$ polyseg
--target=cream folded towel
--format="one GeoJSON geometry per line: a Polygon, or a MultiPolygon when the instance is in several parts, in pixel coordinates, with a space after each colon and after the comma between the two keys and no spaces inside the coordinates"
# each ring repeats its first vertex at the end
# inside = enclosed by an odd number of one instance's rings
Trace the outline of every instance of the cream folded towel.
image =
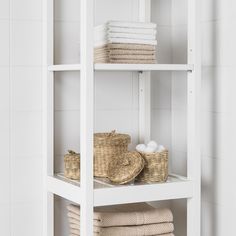
{"type": "Polygon", "coordinates": [[[125,60],[119,60],[109,59],[109,63],[118,64],[156,64],[156,60],[133,60],[135,59],[131,60],[127,60],[129,59],[125,60]]]}
{"type": "MultiPolygon", "coordinates": [[[[154,235],[152,236],[174,236],[174,234],[172,233],[168,234],[164,234],[154,235]]],[[[75,234],[71,233],[70,236],[80,236],[80,234],[75,234]]],[[[100,235],[98,234],[94,234],[94,236],[100,235]]]]}
{"type": "Polygon", "coordinates": [[[111,55],[110,54],[109,59],[114,60],[128,60],[126,59],[131,60],[155,60],[156,56],[154,55],[126,55],[122,54],[124,55],[111,55]]]}
{"type": "Polygon", "coordinates": [[[122,38],[137,39],[153,40],[157,39],[156,38],[156,35],[146,34],[141,34],[125,33],[108,33],[107,37],[108,39],[113,38],[122,38]]]}
{"type": "MultiPolygon", "coordinates": [[[[174,231],[174,227],[173,223],[162,223],[160,224],[155,224],[136,226],[116,227],[109,227],[105,228],[101,227],[94,227],[94,233],[97,234],[104,236],[150,236],[162,234],[171,233],[174,231]]],[[[75,234],[79,234],[80,230],[78,225],[73,225],[75,226],[70,225],[71,227],[70,232],[75,234]]]]}
{"type": "Polygon", "coordinates": [[[122,43],[137,44],[152,45],[157,45],[157,41],[155,40],[138,39],[124,38],[115,38],[112,37],[108,38],[108,43],[122,43]]]}
{"type": "Polygon", "coordinates": [[[118,27],[135,28],[154,29],[158,26],[154,23],[149,23],[141,22],[137,22],[121,21],[109,21],[107,25],[109,26],[107,27],[113,26],[118,27]]]}
{"type": "Polygon", "coordinates": [[[152,51],[156,49],[156,47],[152,45],[137,44],[123,43],[112,43],[107,45],[109,51],[110,50],[116,49],[129,50],[147,50],[145,51],[149,50],[152,51]]]}
{"type": "Polygon", "coordinates": [[[153,29],[135,28],[131,28],[119,27],[115,27],[109,26],[107,32],[110,33],[125,33],[142,34],[149,34],[156,35],[157,31],[158,30],[153,29]]]}
{"type": "Polygon", "coordinates": [[[112,49],[114,50],[110,50],[109,53],[110,57],[112,55],[154,55],[156,51],[154,50],[150,51],[152,50],[132,50],[116,49],[112,49]]]}
{"type": "MultiPolygon", "coordinates": [[[[151,210],[136,211],[130,208],[130,212],[119,212],[120,211],[112,212],[94,212],[94,225],[97,226],[102,227],[117,226],[138,225],[151,224],[167,222],[172,222],[173,220],[173,215],[170,209],[164,208],[160,209],[156,209],[152,208],[151,210]]],[[[67,207],[69,211],[68,216],[70,218],[74,218],[78,220],[80,219],[80,210],[78,206],[70,205],[67,207]]],[[[128,207],[127,210],[128,211],[128,207]]]]}

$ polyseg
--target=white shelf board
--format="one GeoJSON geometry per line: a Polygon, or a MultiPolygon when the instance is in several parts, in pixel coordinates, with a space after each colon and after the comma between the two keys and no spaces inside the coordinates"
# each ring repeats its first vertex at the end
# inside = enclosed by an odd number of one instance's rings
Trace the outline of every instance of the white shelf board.
{"type": "MultiPolygon", "coordinates": [[[[95,64],[94,66],[96,71],[192,71],[194,67],[193,65],[183,64],[95,64]]],[[[78,64],[69,64],[67,65],[53,65],[48,67],[48,70],[53,72],[72,71],[80,71],[82,65],[78,64]]]]}
{"type": "MultiPolygon", "coordinates": [[[[146,202],[166,200],[176,199],[191,198],[193,195],[193,182],[184,178],[184,177],[174,175],[169,177],[167,183],[141,184],[118,185],[113,185],[108,182],[103,182],[103,179],[95,179],[94,184],[95,187],[94,192],[94,206],[103,206],[120,204],[131,203],[146,202]]],[[[48,191],[80,205],[81,199],[81,192],[79,182],[66,179],[61,176],[56,175],[54,176],[48,176],[48,191]]]]}

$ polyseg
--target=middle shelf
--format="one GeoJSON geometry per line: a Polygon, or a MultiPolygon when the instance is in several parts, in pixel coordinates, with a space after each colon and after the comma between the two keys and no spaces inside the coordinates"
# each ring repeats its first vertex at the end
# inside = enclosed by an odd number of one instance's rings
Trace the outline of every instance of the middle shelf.
{"type": "MultiPolygon", "coordinates": [[[[193,181],[189,180],[184,177],[177,175],[170,175],[166,183],[140,184],[118,185],[118,186],[109,184],[99,179],[94,178],[94,206],[103,206],[130,203],[148,202],[155,201],[189,198],[193,197],[193,181]]],[[[82,200],[81,189],[79,184],[74,181],[69,180],[59,175],[52,176],[47,176],[47,185],[48,191],[54,194],[64,198],[78,204],[80,204],[82,200]]]]}
{"type": "MultiPolygon", "coordinates": [[[[95,64],[94,67],[96,71],[193,71],[194,67],[193,65],[189,64],[95,64]]],[[[52,65],[48,66],[48,70],[52,72],[73,71],[80,71],[81,69],[81,64],[62,64],[60,65],[52,65]]]]}

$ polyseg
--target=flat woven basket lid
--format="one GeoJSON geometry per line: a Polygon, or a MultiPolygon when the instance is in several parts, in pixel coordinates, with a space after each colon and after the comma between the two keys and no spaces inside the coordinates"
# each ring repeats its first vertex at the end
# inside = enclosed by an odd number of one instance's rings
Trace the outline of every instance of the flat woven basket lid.
{"type": "Polygon", "coordinates": [[[118,157],[113,160],[109,163],[108,172],[108,177],[113,183],[120,184],[124,184],[129,182],[135,179],[143,169],[145,164],[145,162],[141,155],[137,152],[128,152],[122,154],[118,157]]]}
{"type": "Polygon", "coordinates": [[[127,144],[127,145],[131,142],[131,138],[130,135],[126,134],[123,134],[117,133],[114,131],[113,131],[109,133],[98,133],[94,134],[94,145],[97,146],[103,146],[112,145],[110,146],[122,145],[127,144]]]}

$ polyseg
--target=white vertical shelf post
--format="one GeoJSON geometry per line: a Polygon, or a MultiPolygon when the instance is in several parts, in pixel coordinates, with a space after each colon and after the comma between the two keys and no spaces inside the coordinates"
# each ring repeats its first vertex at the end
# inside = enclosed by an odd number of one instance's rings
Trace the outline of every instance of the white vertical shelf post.
{"type": "Polygon", "coordinates": [[[189,0],[188,3],[188,64],[193,64],[194,68],[192,72],[188,72],[188,91],[188,105],[187,103],[188,111],[188,125],[187,138],[188,142],[187,151],[188,160],[187,167],[188,165],[188,170],[187,174],[189,179],[193,180],[193,184],[194,188],[193,198],[187,199],[187,236],[200,236],[201,234],[201,176],[201,163],[200,140],[200,119],[201,77],[201,60],[200,56],[201,48],[200,28],[199,9],[199,1],[195,0],[189,0]]]}
{"type": "MultiPolygon", "coordinates": [[[[151,133],[151,73],[149,72],[139,72],[139,142],[142,143],[150,141],[151,133]]],[[[150,22],[151,16],[151,0],[139,0],[139,21],[142,22],[150,22]]]]}
{"type": "Polygon", "coordinates": [[[54,65],[54,32],[54,0],[43,0],[43,10],[44,14],[43,19],[44,28],[43,35],[43,68],[43,107],[44,105],[43,114],[43,153],[44,165],[44,186],[45,190],[44,197],[44,219],[43,236],[54,236],[54,194],[47,192],[47,175],[54,175],[54,73],[47,70],[47,65],[54,65]]]}
{"type": "Polygon", "coordinates": [[[94,73],[93,52],[94,34],[93,36],[94,26],[94,0],[81,0],[81,33],[80,31],[81,42],[80,53],[81,53],[80,90],[80,98],[81,100],[80,105],[81,109],[80,118],[80,141],[81,163],[81,194],[82,199],[81,204],[80,236],[93,236],[93,207],[94,203],[93,198],[93,137],[94,115],[94,73]]]}

